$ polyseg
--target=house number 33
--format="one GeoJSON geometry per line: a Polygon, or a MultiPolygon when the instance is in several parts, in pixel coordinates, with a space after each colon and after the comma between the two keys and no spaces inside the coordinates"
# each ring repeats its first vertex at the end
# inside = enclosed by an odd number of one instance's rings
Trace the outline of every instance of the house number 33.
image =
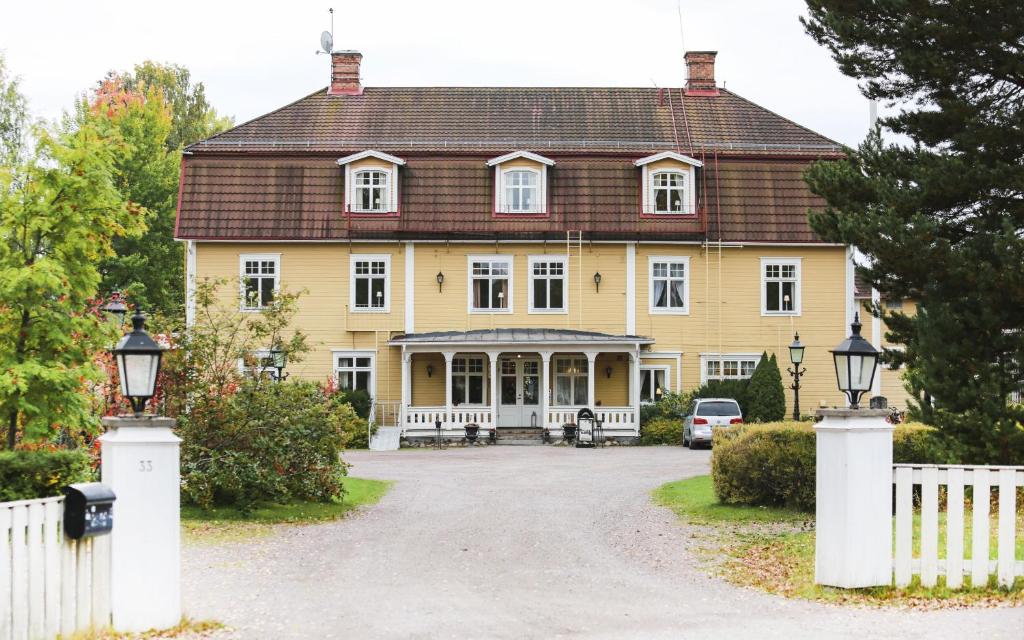
{"type": "Polygon", "coordinates": [[[153,467],[152,460],[139,460],[139,472],[153,472],[153,467]]]}

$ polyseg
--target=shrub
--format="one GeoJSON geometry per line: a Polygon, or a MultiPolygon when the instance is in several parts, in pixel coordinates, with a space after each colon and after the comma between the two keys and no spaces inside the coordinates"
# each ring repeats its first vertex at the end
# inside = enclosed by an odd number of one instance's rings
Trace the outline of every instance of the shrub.
{"type": "Polygon", "coordinates": [[[179,431],[182,438],[182,492],[185,500],[205,508],[217,505],[234,505],[245,513],[261,503],[300,500],[328,502],[343,495],[341,480],[347,468],[339,456],[345,442],[344,429],[358,419],[349,405],[335,405],[317,384],[301,381],[274,383],[263,380],[250,380],[242,383],[235,395],[211,393],[197,397],[188,414],[179,418],[179,431]]]}
{"type": "Polygon", "coordinates": [[[746,421],[767,423],[784,420],[786,411],[786,404],[781,375],[776,358],[774,354],[769,358],[766,352],[762,356],[750,379],[747,389],[747,398],[748,406],[744,417],[746,421]]]}
{"type": "Polygon", "coordinates": [[[732,379],[730,380],[711,380],[707,382],[695,391],[693,395],[694,398],[728,398],[736,400],[740,407],[744,417],[746,418],[748,406],[748,396],[749,380],[745,379],[732,379]]]}
{"type": "Polygon", "coordinates": [[[640,437],[640,444],[644,445],[667,444],[680,444],[682,440],[682,420],[678,418],[659,417],[646,424],[641,426],[640,437]]]}
{"type": "Polygon", "coordinates": [[[95,475],[92,469],[89,455],[83,450],[59,450],[55,451],[37,450],[32,451],[16,450],[0,452],[0,502],[48,497],[60,495],[63,487],[67,484],[92,481],[95,475]]]}
{"type": "Polygon", "coordinates": [[[336,391],[331,394],[331,399],[339,403],[351,405],[358,417],[368,421],[372,406],[372,399],[368,392],[361,390],[351,390],[349,391],[336,391]]]}
{"type": "MultiPolygon", "coordinates": [[[[816,442],[813,427],[810,423],[787,422],[726,428],[715,432],[712,459],[712,478],[717,496],[723,503],[794,508],[810,511],[815,507],[816,442]]],[[[896,426],[893,441],[894,463],[955,463],[955,456],[942,445],[935,430],[918,424],[896,426]]]]}
{"type": "Polygon", "coordinates": [[[335,393],[330,396],[331,410],[340,427],[344,437],[344,447],[351,449],[368,449],[370,437],[376,432],[376,425],[371,425],[366,418],[361,415],[355,405],[347,401],[345,394],[335,393]]]}
{"type": "Polygon", "coordinates": [[[692,393],[682,393],[666,392],[659,401],[652,403],[646,403],[641,406],[640,417],[640,423],[641,427],[656,419],[664,419],[680,420],[686,415],[693,398],[692,393]]]}

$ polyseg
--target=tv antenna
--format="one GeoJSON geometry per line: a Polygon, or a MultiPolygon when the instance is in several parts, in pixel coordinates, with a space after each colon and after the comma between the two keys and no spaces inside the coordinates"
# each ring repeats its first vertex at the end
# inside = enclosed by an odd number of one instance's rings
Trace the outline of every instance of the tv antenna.
{"type": "Polygon", "coordinates": [[[320,37],[321,50],[316,52],[317,55],[323,53],[327,54],[331,54],[333,50],[333,33],[334,27],[333,18],[334,8],[329,8],[331,27],[330,31],[323,31],[320,37]]]}

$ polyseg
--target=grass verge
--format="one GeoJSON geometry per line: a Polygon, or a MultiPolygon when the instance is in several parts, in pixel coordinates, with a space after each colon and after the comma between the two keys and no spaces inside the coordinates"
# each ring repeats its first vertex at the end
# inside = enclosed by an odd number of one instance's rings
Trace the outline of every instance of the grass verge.
{"type": "MultiPolygon", "coordinates": [[[[700,476],[663,485],[653,492],[654,502],[671,509],[682,518],[699,529],[696,538],[712,569],[734,584],[753,587],[784,596],[843,604],[910,607],[924,609],[971,606],[1024,606],[1024,578],[1019,578],[1011,590],[997,588],[994,578],[982,588],[951,590],[945,587],[944,578],[940,576],[937,587],[923,588],[917,576],[907,588],[883,587],[847,590],[814,585],[814,546],[813,515],[791,510],[721,504],[715,496],[710,476],[700,476]]],[[[945,539],[944,517],[940,522],[940,541],[945,539]]]]}
{"type": "Polygon", "coordinates": [[[217,507],[208,510],[189,505],[183,506],[181,510],[182,527],[188,542],[220,543],[268,535],[273,531],[275,525],[286,524],[305,524],[335,520],[360,507],[371,505],[379,501],[391,486],[392,482],[352,477],[346,477],[343,481],[345,493],[344,499],[327,503],[311,502],[295,502],[284,504],[265,504],[248,514],[243,514],[233,507],[217,507]]]}

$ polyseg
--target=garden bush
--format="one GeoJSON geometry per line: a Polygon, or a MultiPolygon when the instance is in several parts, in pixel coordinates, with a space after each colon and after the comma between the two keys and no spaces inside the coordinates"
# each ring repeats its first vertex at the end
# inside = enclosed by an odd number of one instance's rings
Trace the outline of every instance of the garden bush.
{"type": "Polygon", "coordinates": [[[368,421],[372,406],[372,399],[368,392],[359,389],[347,391],[336,391],[330,394],[333,401],[339,404],[350,404],[358,416],[368,421]]]}
{"type": "Polygon", "coordinates": [[[90,458],[85,450],[20,450],[0,452],[0,502],[48,497],[61,495],[61,489],[67,484],[92,481],[95,477],[90,458]]]}
{"type": "Polygon", "coordinates": [[[184,500],[205,508],[232,504],[245,513],[261,503],[284,503],[296,500],[328,502],[343,495],[342,479],[348,469],[339,455],[346,441],[346,430],[358,431],[353,424],[360,420],[349,404],[338,405],[331,401],[321,387],[311,382],[297,381],[275,383],[264,380],[246,380],[232,396],[210,392],[196,398],[187,415],[179,416],[179,431],[182,438],[182,491],[184,500]]]}
{"type": "Polygon", "coordinates": [[[744,417],[747,422],[769,423],[784,420],[786,411],[786,404],[781,375],[775,355],[768,356],[765,351],[762,356],[749,381],[746,392],[748,406],[745,409],[744,417]]]}
{"type": "Polygon", "coordinates": [[[640,423],[641,427],[655,420],[665,418],[675,420],[681,420],[686,414],[694,396],[690,393],[682,393],[666,392],[659,401],[652,403],[645,403],[641,406],[640,417],[640,423]]]}
{"type": "Polygon", "coordinates": [[[728,398],[736,400],[740,407],[744,417],[746,419],[749,401],[748,393],[749,383],[749,379],[731,379],[729,380],[710,380],[696,390],[693,395],[693,398],[728,398]]]}
{"type": "MultiPolygon", "coordinates": [[[[370,439],[377,429],[377,425],[371,425],[366,418],[359,411],[356,404],[350,402],[347,394],[337,393],[330,395],[331,410],[341,429],[344,437],[344,446],[349,449],[368,449],[370,439]]],[[[365,392],[359,392],[368,398],[365,392]]]]}
{"type": "MultiPolygon", "coordinates": [[[[813,424],[786,422],[724,428],[715,432],[712,459],[712,478],[719,501],[726,503],[790,508],[813,511],[815,506],[816,445],[813,424]]],[[[953,463],[952,456],[942,445],[933,429],[917,424],[897,425],[894,435],[894,463],[953,463]]]]}
{"type": "Polygon", "coordinates": [[[640,444],[645,445],[668,444],[680,444],[682,440],[682,419],[678,418],[658,417],[641,426],[640,435],[640,444]]]}

